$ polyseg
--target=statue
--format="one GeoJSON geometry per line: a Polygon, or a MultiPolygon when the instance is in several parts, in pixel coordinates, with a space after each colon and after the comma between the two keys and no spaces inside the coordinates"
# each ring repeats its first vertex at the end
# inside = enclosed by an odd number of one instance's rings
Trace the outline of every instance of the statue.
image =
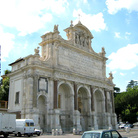
{"type": "Polygon", "coordinates": [[[75,40],[76,44],[80,44],[79,36],[76,32],[75,34],[75,40]]]}
{"type": "Polygon", "coordinates": [[[89,46],[89,41],[87,37],[85,35],[84,44],[85,47],[89,46]]]}
{"type": "Polygon", "coordinates": [[[102,47],[102,56],[105,56],[106,53],[104,47],[102,47]]]}
{"type": "Polygon", "coordinates": [[[73,21],[71,19],[71,23],[70,27],[73,27],[73,21]]]}
{"type": "Polygon", "coordinates": [[[111,82],[113,79],[113,75],[111,71],[109,74],[109,78],[108,78],[111,82]]]}
{"type": "Polygon", "coordinates": [[[35,55],[39,55],[39,47],[38,47],[34,49],[35,53],[35,55]]]}
{"type": "Polygon", "coordinates": [[[84,37],[82,33],[80,36],[80,45],[84,46],[84,37]]]}
{"type": "Polygon", "coordinates": [[[66,35],[68,39],[68,40],[72,38],[72,33],[69,29],[66,35]]]}
{"type": "Polygon", "coordinates": [[[54,25],[54,32],[58,32],[58,25],[54,25]]]}

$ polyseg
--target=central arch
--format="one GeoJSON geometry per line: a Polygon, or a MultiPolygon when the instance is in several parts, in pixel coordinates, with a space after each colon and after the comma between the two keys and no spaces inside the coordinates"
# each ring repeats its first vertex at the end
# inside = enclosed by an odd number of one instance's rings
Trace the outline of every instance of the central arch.
{"type": "Polygon", "coordinates": [[[89,92],[85,87],[80,87],[78,90],[78,110],[80,113],[80,123],[82,127],[82,131],[84,131],[88,130],[89,122],[89,117],[90,105],[89,107],[90,103],[90,99],[89,92]]]}
{"type": "Polygon", "coordinates": [[[58,90],[58,108],[60,111],[60,121],[61,127],[63,131],[64,132],[68,132],[72,130],[73,128],[73,117],[74,101],[74,96],[73,94],[71,85],[68,84],[63,82],[63,83],[59,85],[58,90]]]}

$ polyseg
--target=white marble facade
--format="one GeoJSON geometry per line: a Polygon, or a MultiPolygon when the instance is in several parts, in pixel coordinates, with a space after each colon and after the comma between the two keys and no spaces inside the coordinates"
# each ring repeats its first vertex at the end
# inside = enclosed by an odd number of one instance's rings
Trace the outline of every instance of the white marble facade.
{"type": "Polygon", "coordinates": [[[40,44],[41,48],[41,57],[39,54],[39,46],[34,50],[36,54],[22,58],[18,59],[14,62],[9,65],[12,67],[12,73],[10,73],[10,84],[8,112],[13,112],[20,113],[21,118],[33,118],[37,127],[42,129],[46,132],[50,132],[54,129],[61,129],[65,132],[72,132],[74,128],[80,131],[95,129],[103,129],[111,127],[116,129],[116,116],[114,108],[114,104],[113,89],[114,85],[112,81],[112,73],[110,73],[108,79],[106,76],[106,62],[105,51],[103,47],[100,53],[95,53],[92,47],[92,42],[93,36],[89,30],[79,21],[74,27],[71,21],[71,26],[64,30],[67,36],[67,40],[64,40],[59,34],[58,25],[54,25],[54,30],[41,36],[42,40],[40,44]]]}

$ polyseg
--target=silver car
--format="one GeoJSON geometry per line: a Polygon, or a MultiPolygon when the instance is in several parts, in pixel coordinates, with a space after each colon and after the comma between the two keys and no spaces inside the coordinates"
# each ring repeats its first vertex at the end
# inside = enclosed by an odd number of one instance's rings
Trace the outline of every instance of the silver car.
{"type": "Polygon", "coordinates": [[[81,138],[123,138],[119,133],[117,130],[95,130],[93,131],[88,131],[84,132],[81,138]]]}

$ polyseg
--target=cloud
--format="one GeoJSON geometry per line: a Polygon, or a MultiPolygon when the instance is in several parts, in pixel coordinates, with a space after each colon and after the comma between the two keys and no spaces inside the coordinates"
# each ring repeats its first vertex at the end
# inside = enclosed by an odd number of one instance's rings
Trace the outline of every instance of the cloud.
{"type": "Polygon", "coordinates": [[[120,33],[121,32],[115,32],[115,37],[117,38],[121,38],[120,33]]]}
{"type": "Polygon", "coordinates": [[[115,74],[118,72],[116,71],[111,72],[114,74],[115,74]]]}
{"type": "MultiPolygon", "coordinates": [[[[73,13],[73,17],[77,17],[78,18],[79,13],[80,15],[80,19],[81,23],[88,27],[90,30],[94,30],[98,32],[102,30],[105,30],[106,28],[106,24],[104,22],[103,14],[101,12],[95,15],[87,14],[81,11],[83,10],[79,9],[78,10],[74,10],[73,13]]],[[[74,24],[77,24],[78,23],[78,19],[77,18],[74,22],[74,24]]]]}
{"type": "Polygon", "coordinates": [[[84,4],[85,3],[89,2],[87,0],[83,0],[84,4]]]}
{"type": "Polygon", "coordinates": [[[132,34],[128,32],[124,33],[127,35],[131,35],[132,34]]]}
{"type": "Polygon", "coordinates": [[[125,70],[129,70],[137,66],[138,66],[138,44],[129,44],[125,47],[120,48],[116,53],[113,52],[110,56],[109,54],[109,58],[108,56],[109,60],[111,60],[109,64],[106,66],[109,67],[111,69],[118,69],[125,70]]]}
{"type": "Polygon", "coordinates": [[[108,9],[108,12],[111,14],[115,14],[120,10],[124,8],[125,9],[126,9],[131,12],[132,11],[138,11],[138,0],[124,0],[126,1],[122,0],[106,0],[106,4],[108,9]]]}
{"type": "Polygon", "coordinates": [[[128,39],[131,34],[132,33],[126,32],[125,32],[124,36],[121,37],[120,34],[120,32],[115,32],[114,35],[115,33],[115,38],[123,38],[128,39]]]}
{"type": "Polygon", "coordinates": [[[0,38],[1,52],[1,61],[6,61],[6,57],[8,57],[9,53],[14,46],[14,40],[15,36],[13,34],[9,33],[5,33],[0,25],[0,38]]]}
{"type": "Polygon", "coordinates": [[[46,23],[51,21],[53,18],[52,14],[50,13],[57,14],[55,15],[63,14],[65,10],[68,5],[68,2],[65,0],[49,0],[51,1],[43,0],[19,0],[21,1],[16,0],[8,1],[10,0],[5,0],[1,2],[0,3],[0,24],[4,25],[5,26],[15,28],[19,31],[19,35],[26,36],[24,35],[30,34],[37,31],[42,28],[45,27],[46,23]]]}
{"type": "Polygon", "coordinates": [[[125,74],[120,72],[121,77],[122,76],[125,76],[125,74]]]}
{"type": "Polygon", "coordinates": [[[128,36],[132,35],[130,34],[132,33],[126,32],[125,35],[125,39],[128,39],[128,36]]]}
{"type": "Polygon", "coordinates": [[[89,5],[87,0],[73,0],[73,4],[74,2],[77,8],[84,6],[84,4],[88,6],[89,5]]]}

